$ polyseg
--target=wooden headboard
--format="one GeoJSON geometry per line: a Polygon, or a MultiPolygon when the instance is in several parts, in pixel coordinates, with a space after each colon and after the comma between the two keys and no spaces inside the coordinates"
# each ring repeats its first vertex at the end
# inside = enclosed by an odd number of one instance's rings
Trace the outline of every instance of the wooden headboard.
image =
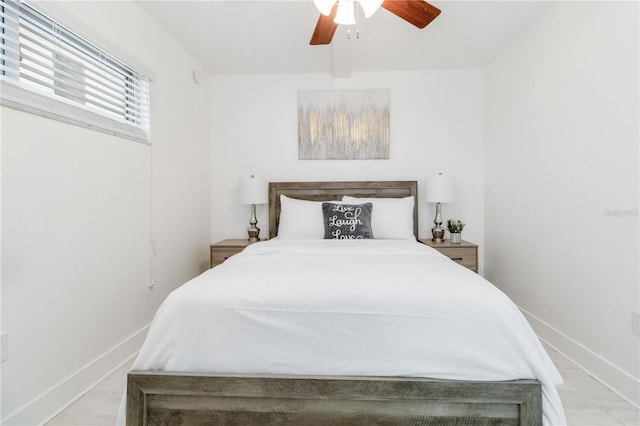
{"type": "Polygon", "coordinates": [[[269,238],[273,238],[277,235],[280,213],[280,195],[298,199],[317,201],[341,200],[344,195],[356,197],[399,198],[413,196],[415,201],[413,214],[414,218],[414,234],[418,239],[418,208],[417,181],[349,181],[345,182],[269,182],[269,238]]]}

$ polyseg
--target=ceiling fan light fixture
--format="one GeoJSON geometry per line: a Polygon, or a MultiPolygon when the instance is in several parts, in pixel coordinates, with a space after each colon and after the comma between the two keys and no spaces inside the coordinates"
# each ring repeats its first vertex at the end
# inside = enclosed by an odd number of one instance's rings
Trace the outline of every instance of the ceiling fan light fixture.
{"type": "Polygon", "coordinates": [[[341,25],[352,25],[356,23],[354,12],[354,0],[339,0],[337,12],[335,17],[334,22],[341,25]]]}
{"type": "Polygon", "coordinates": [[[322,14],[327,16],[330,15],[332,9],[334,4],[336,3],[336,0],[313,0],[313,2],[315,6],[322,14]]]}
{"type": "Polygon", "coordinates": [[[365,16],[365,18],[368,18],[376,12],[381,6],[383,2],[383,0],[358,0],[364,12],[365,16]]]}
{"type": "MultiPolygon", "coordinates": [[[[420,29],[424,28],[441,14],[441,10],[424,0],[339,0],[337,4],[334,0],[313,0],[318,9],[331,5],[331,11],[329,15],[320,14],[310,41],[309,45],[326,45],[331,44],[334,35],[339,25],[354,25],[360,18],[360,12],[354,2],[359,1],[364,13],[368,19],[377,9],[381,7],[410,24],[420,29]]],[[[356,38],[358,38],[358,30],[356,24],[356,38]]],[[[349,27],[347,34],[351,31],[349,27]]]]}

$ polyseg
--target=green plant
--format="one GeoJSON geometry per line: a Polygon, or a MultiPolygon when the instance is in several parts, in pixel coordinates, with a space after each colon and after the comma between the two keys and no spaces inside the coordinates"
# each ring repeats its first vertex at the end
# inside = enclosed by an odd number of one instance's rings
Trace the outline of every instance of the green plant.
{"type": "Polygon", "coordinates": [[[449,219],[447,222],[447,226],[450,233],[458,233],[462,232],[463,228],[464,228],[465,224],[459,220],[453,220],[449,219]]]}

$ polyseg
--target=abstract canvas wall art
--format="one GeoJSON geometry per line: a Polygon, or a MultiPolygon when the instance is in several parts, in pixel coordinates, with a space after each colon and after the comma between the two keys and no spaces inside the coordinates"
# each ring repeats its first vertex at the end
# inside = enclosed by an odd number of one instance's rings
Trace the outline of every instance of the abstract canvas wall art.
{"type": "Polygon", "coordinates": [[[389,90],[381,89],[379,90],[353,90],[299,91],[298,99],[299,160],[339,159],[388,159],[390,150],[389,143],[389,90]]]}

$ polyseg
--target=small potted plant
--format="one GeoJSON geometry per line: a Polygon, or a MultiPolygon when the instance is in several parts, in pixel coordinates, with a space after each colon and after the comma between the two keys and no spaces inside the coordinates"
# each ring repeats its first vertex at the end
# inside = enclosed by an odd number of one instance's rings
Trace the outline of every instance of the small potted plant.
{"type": "Polygon", "coordinates": [[[456,244],[461,244],[461,233],[465,225],[462,221],[449,219],[447,222],[447,226],[451,236],[451,243],[456,244]]]}

